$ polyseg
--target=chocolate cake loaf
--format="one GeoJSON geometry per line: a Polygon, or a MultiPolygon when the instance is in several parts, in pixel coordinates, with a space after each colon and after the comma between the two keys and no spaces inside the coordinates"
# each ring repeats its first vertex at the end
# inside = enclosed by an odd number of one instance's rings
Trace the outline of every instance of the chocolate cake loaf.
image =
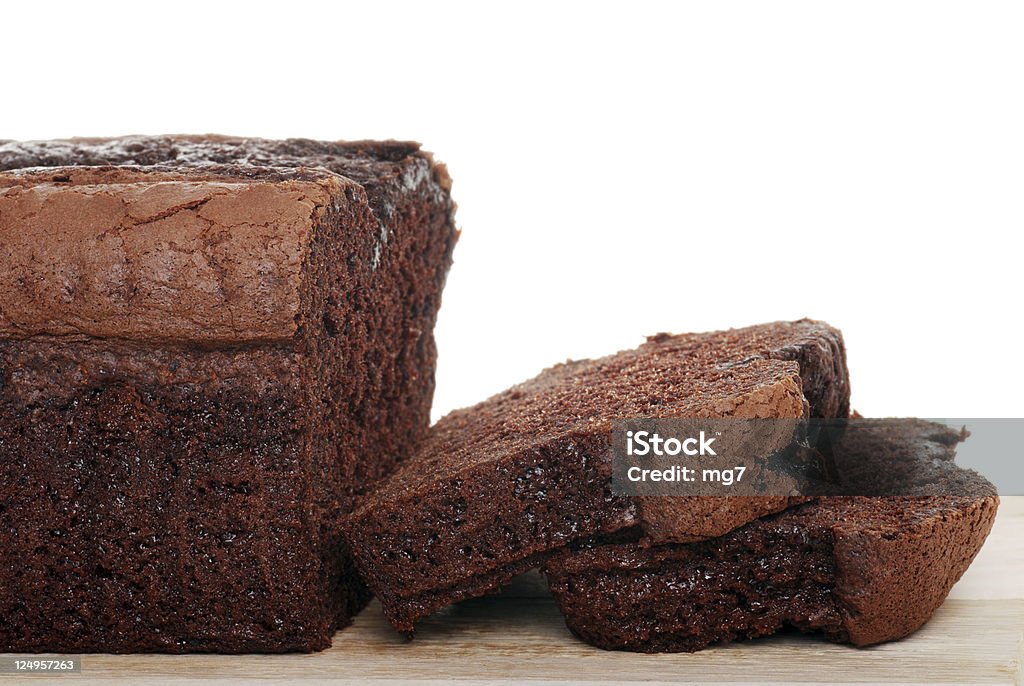
{"type": "Polygon", "coordinates": [[[828,497],[759,519],[719,538],[683,545],[644,546],[639,541],[604,544],[597,540],[552,556],[546,567],[550,586],[573,633],[597,647],[645,652],[694,651],[718,643],[769,635],[786,628],[823,634],[829,640],[863,646],[902,638],[925,624],[981,548],[995,517],[998,501],[993,486],[974,472],[958,468],[953,461],[960,434],[943,426],[917,420],[859,420],[849,425],[834,458],[848,488],[860,493],[884,492],[908,495],[828,497]]]}
{"type": "Polygon", "coordinates": [[[456,236],[447,171],[413,143],[352,143],[168,136],[0,144],[0,651],[117,652],[158,651],[276,652],[321,650],[370,598],[342,541],[339,523],[357,497],[409,455],[428,429],[436,352],[432,332],[456,236]]]}
{"type": "Polygon", "coordinates": [[[685,540],[720,535],[763,514],[780,510],[794,502],[790,497],[736,498],[645,498],[641,501],[611,495],[611,420],[620,417],[846,417],[848,410],[849,387],[841,335],[825,323],[805,320],[710,333],[655,336],[639,348],[603,358],[561,364],[478,405],[452,413],[436,424],[414,459],[360,502],[347,525],[349,541],[359,568],[396,629],[411,633],[417,620],[455,601],[482,594],[544,561],[552,552],[579,538],[640,525],[652,540],[685,540]]]}

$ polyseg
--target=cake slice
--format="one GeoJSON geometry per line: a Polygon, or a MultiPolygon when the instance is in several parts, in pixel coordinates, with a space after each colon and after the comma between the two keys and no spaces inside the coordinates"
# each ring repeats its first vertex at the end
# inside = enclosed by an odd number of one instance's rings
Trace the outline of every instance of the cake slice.
{"type": "Polygon", "coordinates": [[[407,456],[427,432],[436,354],[432,331],[456,235],[446,170],[411,143],[347,143],[171,136],[0,144],[0,652],[306,651],[324,648],[369,598],[341,538],[339,523],[359,496],[407,456]]]}
{"type": "Polygon", "coordinates": [[[794,499],[784,496],[753,498],[625,498],[611,494],[611,421],[621,417],[846,417],[848,410],[849,386],[840,332],[818,321],[801,320],[703,334],[657,335],[640,348],[599,359],[565,363],[468,409],[455,411],[438,422],[414,458],[360,502],[347,524],[348,538],[359,568],[396,629],[411,633],[417,620],[451,603],[492,590],[521,572],[539,565],[554,551],[576,539],[640,525],[652,540],[686,540],[719,535],[764,514],[786,508],[794,499]]]}
{"type": "Polygon", "coordinates": [[[829,640],[863,646],[902,638],[925,624],[978,553],[994,521],[998,502],[993,486],[974,472],[958,468],[954,462],[955,445],[963,436],[943,426],[918,420],[851,420],[833,456],[847,492],[889,494],[827,497],[754,521],[724,536],[692,544],[647,546],[637,540],[606,544],[596,540],[559,553],[547,562],[548,581],[573,634],[600,648],[650,652],[695,651],[716,643],[764,636],[788,628],[823,634],[829,640]]]}

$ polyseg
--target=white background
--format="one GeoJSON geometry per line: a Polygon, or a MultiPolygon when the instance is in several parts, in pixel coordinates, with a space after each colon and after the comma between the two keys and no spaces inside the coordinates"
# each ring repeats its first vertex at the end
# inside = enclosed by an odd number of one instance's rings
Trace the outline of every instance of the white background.
{"type": "Polygon", "coordinates": [[[417,139],[449,164],[463,230],[437,331],[441,353],[435,415],[479,400],[566,357],[594,356],[637,345],[647,333],[722,328],[806,315],[830,321],[846,333],[856,408],[869,415],[1023,416],[1021,231],[1024,226],[1024,4],[999,2],[907,2],[507,3],[276,3],[207,2],[102,4],[8,3],[1,18],[5,60],[0,95],[0,138],[22,139],[136,133],[211,132],[272,137],[417,139]]]}

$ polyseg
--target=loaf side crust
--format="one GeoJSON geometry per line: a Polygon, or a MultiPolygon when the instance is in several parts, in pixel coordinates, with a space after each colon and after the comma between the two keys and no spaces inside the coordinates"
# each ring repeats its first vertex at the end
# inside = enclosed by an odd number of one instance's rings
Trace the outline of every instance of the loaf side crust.
{"type": "Polygon", "coordinates": [[[349,202],[346,191],[365,206],[365,196],[357,185],[341,177],[325,173],[318,181],[290,180],[276,182],[211,180],[201,173],[164,173],[111,169],[102,182],[73,168],[54,168],[42,182],[39,174],[0,174],[0,339],[74,335],[153,342],[186,341],[209,345],[288,341],[296,334],[302,273],[312,232],[328,206],[349,202]]]}

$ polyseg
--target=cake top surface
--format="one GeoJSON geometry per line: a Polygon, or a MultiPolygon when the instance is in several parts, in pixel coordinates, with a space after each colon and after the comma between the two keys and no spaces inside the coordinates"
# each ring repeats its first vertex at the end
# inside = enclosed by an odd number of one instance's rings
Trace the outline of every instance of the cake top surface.
{"type": "Polygon", "coordinates": [[[360,506],[360,510],[373,509],[389,498],[399,498],[439,479],[456,478],[465,471],[525,451],[535,450],[552,440],[610,431],[612,419],[627,417],[803,417],[807,410],[802,391],[797,351],[807,346],[820,346],[840,341],[840,333],[825,323],[804,319],[708,333],[652,336],[639,348],[596,359],[566,362],[548,369],[537,376],[471,407],[458,410],[439,420],[416,456],[360,506]]]}
{"type": "Polygon", "coordinates": [[[222,171],[231,167],[278,167],[282,168],[319,167],[349,178],[359,183],[371,183],[402,172],[403,163],[411,157],[428,157],[415,142],[389,141],[318,141],[306,139],[273,140],[212,135],[163,135],[159,136],[129,136],[113,138],[79,138],[43,141],[0,141],[0,171],[41,167],[98,166],[125,166],[171,168],[189,168],[220,167],[222,171]]]}

